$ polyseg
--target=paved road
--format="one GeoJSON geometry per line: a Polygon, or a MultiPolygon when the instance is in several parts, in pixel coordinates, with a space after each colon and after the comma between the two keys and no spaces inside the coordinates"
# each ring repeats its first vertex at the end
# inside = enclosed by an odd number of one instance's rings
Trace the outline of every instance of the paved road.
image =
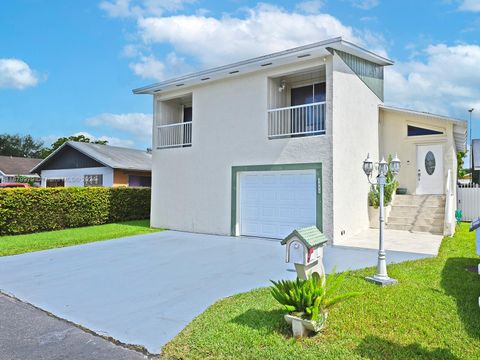
{"type": "MultiPolygon", "coordinates": [[[[276,240],[195,234],[171,231],[155,233],[19,255],[0,257],[0,290],[17,298],[100,334],[110,336],[124,343],[144,345],[151,353],[156,354],[196,316],[217,300],[237,293],[268,285],[270,279],[276,280],[297,277],[293,265],[285,263],[285,248],[276,240]]],[[[376,265],[378,250],[332,246],[325,248],[325,265],[328,272],[336,265],[338,271],[376,265]]],[[[429,255],[394,251],[388,251],[388,262],[396,262],[421,258],[429,255]]]]}
{"type": "Polygon", "coordinates": [[[148,359],[143,354],[114,344],[107,340],[84,331],[77,327],[67,322],[54,317],[30,305],[0,293],[0,359],[5,360],[90,360],[133,360],[148,359]]]}

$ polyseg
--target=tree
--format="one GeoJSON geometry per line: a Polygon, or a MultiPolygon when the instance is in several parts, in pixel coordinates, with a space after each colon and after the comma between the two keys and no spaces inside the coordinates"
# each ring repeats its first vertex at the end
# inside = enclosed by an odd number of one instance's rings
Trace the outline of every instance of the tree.
{"type": "Polygon", "coordinates": [[[65,142],[70,141],[81,142],[99,144],[105,145],[108,144],[108,140],[95,140],[93,141],[89,138],[83,135],[75,135],[77,136],[71,135],[73,136],[59,138],[53,143],[52,144],[50,148],[45,148],[43,152],[42,151],[43,158],[47,157],[49,155],[54,151],[64,144],[65,142]]]}
{"type": "Polygon", "coordinates": [[[469,169],[464,169],[463,167],[464,163],[464,159],[467,153],[467,151],[458,151],[457,154],[457,177],[458,179],[463,178],[466,174],[471,172],[471,170],[469,169]]]}
{"type": "Polygon", "coordinates": [[[22,135],[16,134],[12,135],[8,134],[0,134],[0,155],[8,156],[21,157],[25,157],[34,158],[41,157],[42,152],[44,143],[40,140],[36,140],[30,135],[20,136],[22,135]]]}

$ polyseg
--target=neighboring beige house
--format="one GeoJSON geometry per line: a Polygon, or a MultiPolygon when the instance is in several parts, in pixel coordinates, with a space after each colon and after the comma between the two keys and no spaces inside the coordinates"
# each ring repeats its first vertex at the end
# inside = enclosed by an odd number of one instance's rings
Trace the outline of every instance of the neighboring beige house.
{"type": "Polygon", "coordinates": [[[369,152],[375,160],[380,155],[398,152],[403,164],[399,182],[411,193],[428,192],[429,185],[423,186],[425,176],[417,183],[416,148],[422,154],[425,149],[420,144],[429,144],[443,175],[435,179],[435,194],[445,189],[445,174],[451,168],[452,180],[455,184],[455,151],[465,145],[465,124],[448,118],[391,108],[383,106],[384,68],[394,62],[340,38],[328,40],[188,75],[134,90],[134,94],[150,94],[154,96],[152,187],[152,226],[193,232],[282,238],[298,227],[316,225],[330,240],[353,235],[369,226],[367,196],[370,187],[362,170],[362,163],[369,152]],[[439,131],[434,134],[408,136],[407,124],[439,131]]]}
{"type": "Polygon", "coordinates": [[[151,166],[152,158],[149,152],[135,149],[99,144],[68,141],[35,166],[31,171],[41,174],[41,187],[87,186],[115,187],[119,186],[140,187],[151,187],[151,166]]]}
{"type": "Polygon", "coordinates": [[[42,161],[42,159],[30,158],[19,157],[5,156],[0,156],[0,183],[10,183],[17,182],[19,176],[24,177],[32,178],[37,185],[40,183],[40,178],[38,174],[34,173],[29,173],[31,169],[42,161]]]}

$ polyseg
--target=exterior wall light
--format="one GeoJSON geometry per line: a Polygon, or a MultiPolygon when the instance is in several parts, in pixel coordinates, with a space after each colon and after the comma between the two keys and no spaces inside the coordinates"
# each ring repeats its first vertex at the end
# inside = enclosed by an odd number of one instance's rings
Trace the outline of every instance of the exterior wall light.
{"type": "Polygon", "coordinates": [[[367,176],[368,177],[372,174],[373,170],[373,165],[374,167],[373,161],[370,156],[370,154],[368,154],[366,159],[364,160],[363,165],[363,170],[367,176]]]}

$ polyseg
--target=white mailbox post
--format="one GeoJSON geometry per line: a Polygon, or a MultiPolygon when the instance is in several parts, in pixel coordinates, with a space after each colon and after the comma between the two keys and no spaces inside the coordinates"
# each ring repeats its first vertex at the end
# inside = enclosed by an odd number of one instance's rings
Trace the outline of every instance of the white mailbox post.
{"type": "Polygon", "coordinates": [[[296,229],[281,242],[282,245],[286,245],[286,263],[293,263],[295,266],[298,278],[305,280],[314,273],[317,273],[319,276],[324,277],[325,273],[323,262],[323,246],[327,243],[327,239],[321,231],[315,226],[304,228],[296,229]]]}
{"type": "MultiPolygon", "coordinates": [[[[480,228],[480,218],[478,218],[470,223],[470,232],[473,231],[477,232],[476,233],[476,253],[479,257],[480,255],[480,228]]],[[[480,263],[478,266],[478,274],[480,274],[480,263]]],[[[480,305],[480,296],[478,300],[479,302],[479,307],[480,305]]]]}

